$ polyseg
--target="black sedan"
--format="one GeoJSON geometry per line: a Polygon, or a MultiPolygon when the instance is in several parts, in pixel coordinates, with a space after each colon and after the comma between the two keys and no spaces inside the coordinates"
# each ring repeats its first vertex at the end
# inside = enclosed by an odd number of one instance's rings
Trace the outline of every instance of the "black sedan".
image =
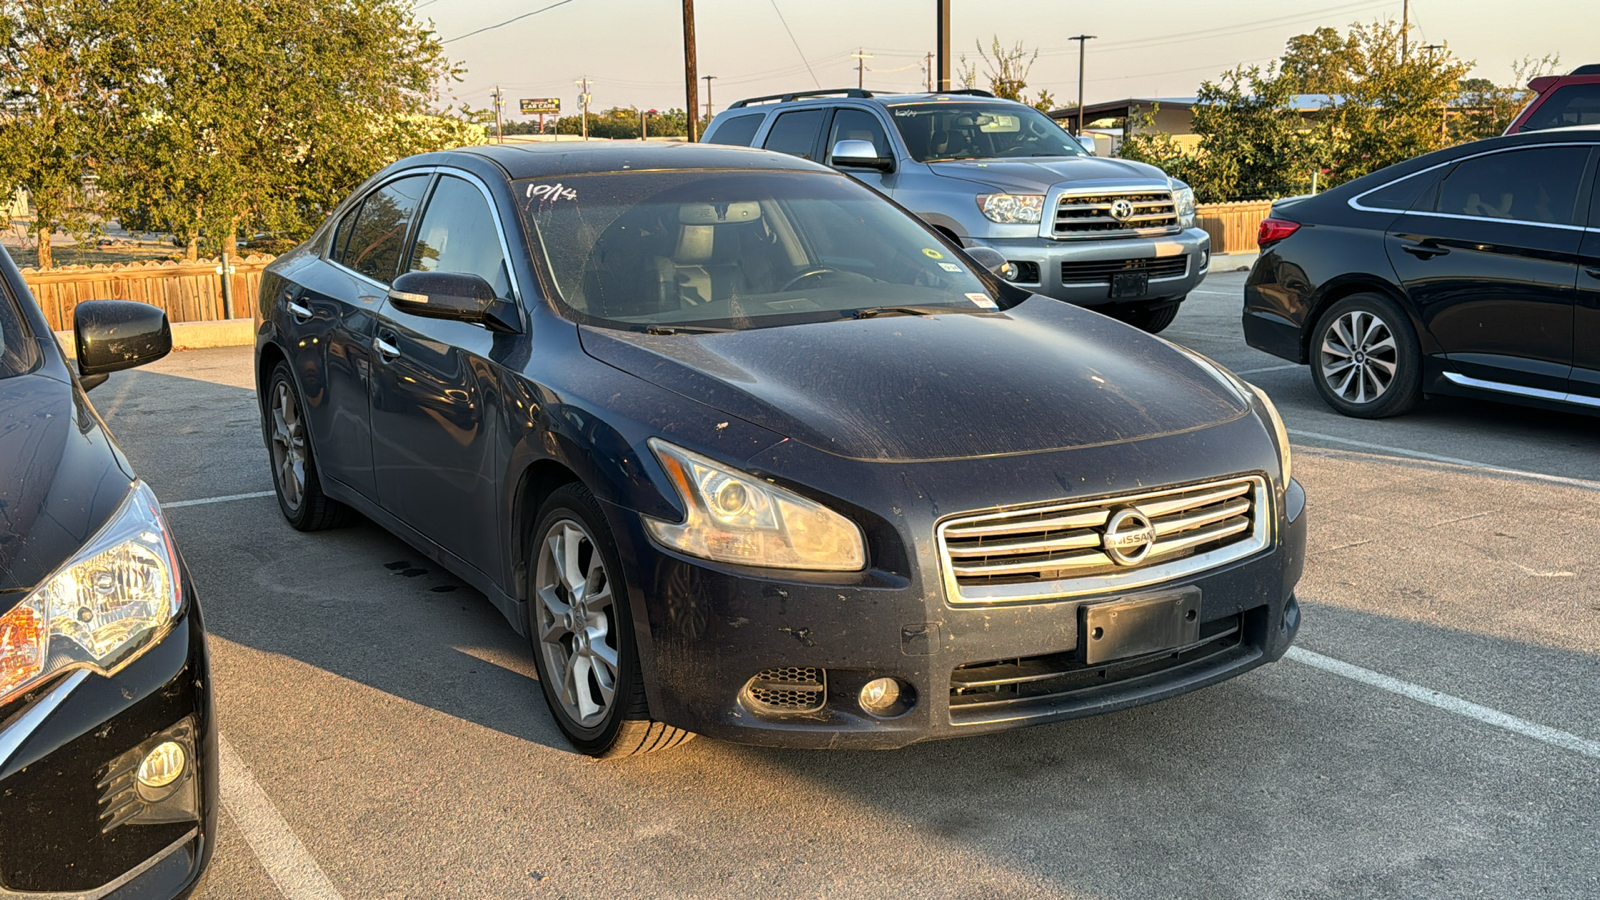
{"type": "Polygon", "coordinates": [[[1345,415],[1373,418],[1406,413],[1426,394],[1456,394],[1579,412],[1600,412],[1600,192],[1595,189],[1600,127],[1578,127],[1496,138],[1438,151],[1376,172],[1316,196],[1279,202],[1260,230],[1261,255],[1246,283],[1243,322],[1249,345],[1310,367],[1314,384],[1329,405],[1345,415]]]}
{"type": "Polygon", "coordinates": [[[73,373],[9,256],[0,250],[0,897],[187,897],[197,885],[216,841],[218,758],[205,639],[194,590],[155,496],[135,474],[84,395],[109,373],[154,360],[170,350],[170,331],[163,311],[137,302],[82,302],[74,310],[79,375],[73,373]]]}
{"type": "Polygon", "coordinates": [[[604,147],[500,146],[418,156],[394,164],[361,188],[305,244],[271,264],[263,281],[257,360],[263,427],[283,515],[300,530],[328,527],[356,509],[482,591],[531,642],[544,695],[558,725],[580,751],[611,757],[671,746],[697,732],[742,742],[801,747],[888,747],[1104,712],[1191,691],[1282,656],[1296,634],[1305,509],[1280,421],[1266,397],[1203,358],[1100,315],[1011,287],[901,208],[843,175],[795,157],[738,148],[621,144],[604,147]]]}

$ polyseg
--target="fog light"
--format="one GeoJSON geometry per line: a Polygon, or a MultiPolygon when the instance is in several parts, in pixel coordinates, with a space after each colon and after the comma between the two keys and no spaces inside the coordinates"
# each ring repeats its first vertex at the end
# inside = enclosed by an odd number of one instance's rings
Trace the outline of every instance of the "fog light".
{"type": "Polygon", "coordinates": [[[879,678],[868,682],[861,690],[859,701],[864,710],[874,713],[883,713],[893,708],[900,698],[900,686],[894,678],[879,678]]]}
{"type": "Polygon", "coordinates": [[[1015,282],[1019,280],[1020,270],[1016,263],[1008,261],[999,269],[998,274],[1005,280],[1011,282],[1015,282]]]}
{"type": "Polygon", "coordinates": [[[158,789],[169,786],[184,774],[187,762],[185,749],[176,742],[168,741],[162,743],[149,752],[140,764],[137,773],[138,782],[147,788],[158,789]]]}

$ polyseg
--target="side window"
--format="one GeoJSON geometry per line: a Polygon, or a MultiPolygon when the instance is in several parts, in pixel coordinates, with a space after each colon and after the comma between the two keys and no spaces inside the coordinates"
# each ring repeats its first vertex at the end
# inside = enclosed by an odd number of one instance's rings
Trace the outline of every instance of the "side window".
{"type": "Polygon", "coordinates": [[[874,115],[862,110],[845,108],[837,110],[826,146],[826,151],[831,163],[832,149],[840,140],[859,140],[871,142],[880,158],[893,156],[886,134],[874,115]]]}
{"type": "Polygon", "coordinates": [[[1433,209],[1434,203],[1432,190],[1438,179],[1439,171],[1421,173],[1388,184],[1361,196],[1359,202],[1363,207],[1386,210],[1433,209]]]}
{"type": "Polygon", "coordinates": [[[706,143],[743,146],[750,146],[764,118],[764,113],[758,112],[726,118],[717,125],[716,129],[704,138],[706,143]]]}
{"type": "Polygon", "coordinates": [[[431,175],[416,175],[402,178],[390,183],[367,198],[356,215],[345,246],[340,249],[339,261],[347,267],[383,284],[388,284],[397,272],[408,227],[414,217],[431,175]]]}
{"type": "Polygon", "coordinates": [[[343,258],[353,226],[360,213],[361,204],[357,202],[346,214],[337,226],[328,248],[327,257],[337,262],[344,262],[343,258]]]}
{"type": "Polygon", "coordinates": [[[1526,131],[1578,125],[1600,124],[1600,84],[1570,84],[1556,90],[1534,110],[1521,130],[1526,131]]]}
{"type": "Polygon", "coordinates": [[[409,271],[431,271],[476,274],[493,286],[499,298],[510,299],[511,289],[508,271],[492,209],[480,191],[473,185],[459,178],[442,176],[426,206],[409,261],[409,271]]]}
{"type": "Polygon", "coordinates": [[[812,159],[825,111],[818,108],[779,114],[764,144],[766,149],[812,159]]]}
{"type": "Polygon", "coordinates": [[[1577,195],[1589,154],[1588,147],[1567,146],[1523,149],[1478,157],[1461,162],[1441,182],[1434,211],[1458,215],[1549,224],[1573,224],[1577,195]]]}

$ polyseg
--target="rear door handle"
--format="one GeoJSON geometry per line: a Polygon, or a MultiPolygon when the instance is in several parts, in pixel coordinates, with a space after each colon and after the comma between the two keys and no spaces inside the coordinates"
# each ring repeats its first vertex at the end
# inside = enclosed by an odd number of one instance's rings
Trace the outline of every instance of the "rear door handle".
{"type": "Polygon", "coordinates": [[[286,300],[286,307],[290,314],[299,322],[303,323],[311,318],[314,312],[311,309],[301,305],[293,300],[286,300]]]}
{"type": "Polygon", "coordinates": [[[1589,277],[1600,280],[1600,267],[1585,267],[1584,271],[1589,277]]]}
{"type": "Polygon", "coordinates": [[[373,345],[381,357],[387,361],[395,359],[400,356],[400,349],[392,342],[392,338],[388,336],[380,334],[374,338],[373,345]]]}
{"type": "Polygon", "coordinates": [[[1450,251],[1446,248],[1430,244],[1402,244],[1401,249],[1421,259],[1425,260],[1437,256],[1447,255],[1450,251]]]}

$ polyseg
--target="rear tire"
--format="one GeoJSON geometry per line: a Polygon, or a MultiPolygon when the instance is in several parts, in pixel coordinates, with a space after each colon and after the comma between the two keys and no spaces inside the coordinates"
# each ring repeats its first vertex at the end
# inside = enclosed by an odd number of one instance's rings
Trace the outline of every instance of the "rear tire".
{"type": "Polygon", "coordinates": [[[1374,419],[1405,414],[1421,400],[1421,355],[1418,340],[1409,317],[1391,299],[1375,293],[1360,293],[1338,300],[1320,316],[1312,333],[1308,354],[1313,381],[1322,398],[1336,411],[1351,417],[1374,419]]]}
{"type": "Polygon", "coordinates": [[[1153,304],[1132,306],[1117,310],[1112,314],[1119,320],[1153,334],[1161,332],[1174,321],[1184,298],[1171,301],[1159,301],[1153,304]]]}
{"type": "Polygon", "coordinates": [[[627,599],[627,585],[610,530],[595,498],[582,484],[573,483],[556,490],[541,508],[530,549],[528,623],[541,689],[556,724],[576,750],[599,759],[620,758],[673,747],[692,739],[694,733],[651,719],[627,599]]]}
{"type": "Polygon", "coordinates": [[[304,418],[302,401],[287,361],[280,361],[274,368],[270,378],[263,413],[276,494],[283,517],[297,530],[309,532],[336,527],[348,521],[350,514],[348,507],[328,497],[321,488],[311,439],[304,418]]]}

